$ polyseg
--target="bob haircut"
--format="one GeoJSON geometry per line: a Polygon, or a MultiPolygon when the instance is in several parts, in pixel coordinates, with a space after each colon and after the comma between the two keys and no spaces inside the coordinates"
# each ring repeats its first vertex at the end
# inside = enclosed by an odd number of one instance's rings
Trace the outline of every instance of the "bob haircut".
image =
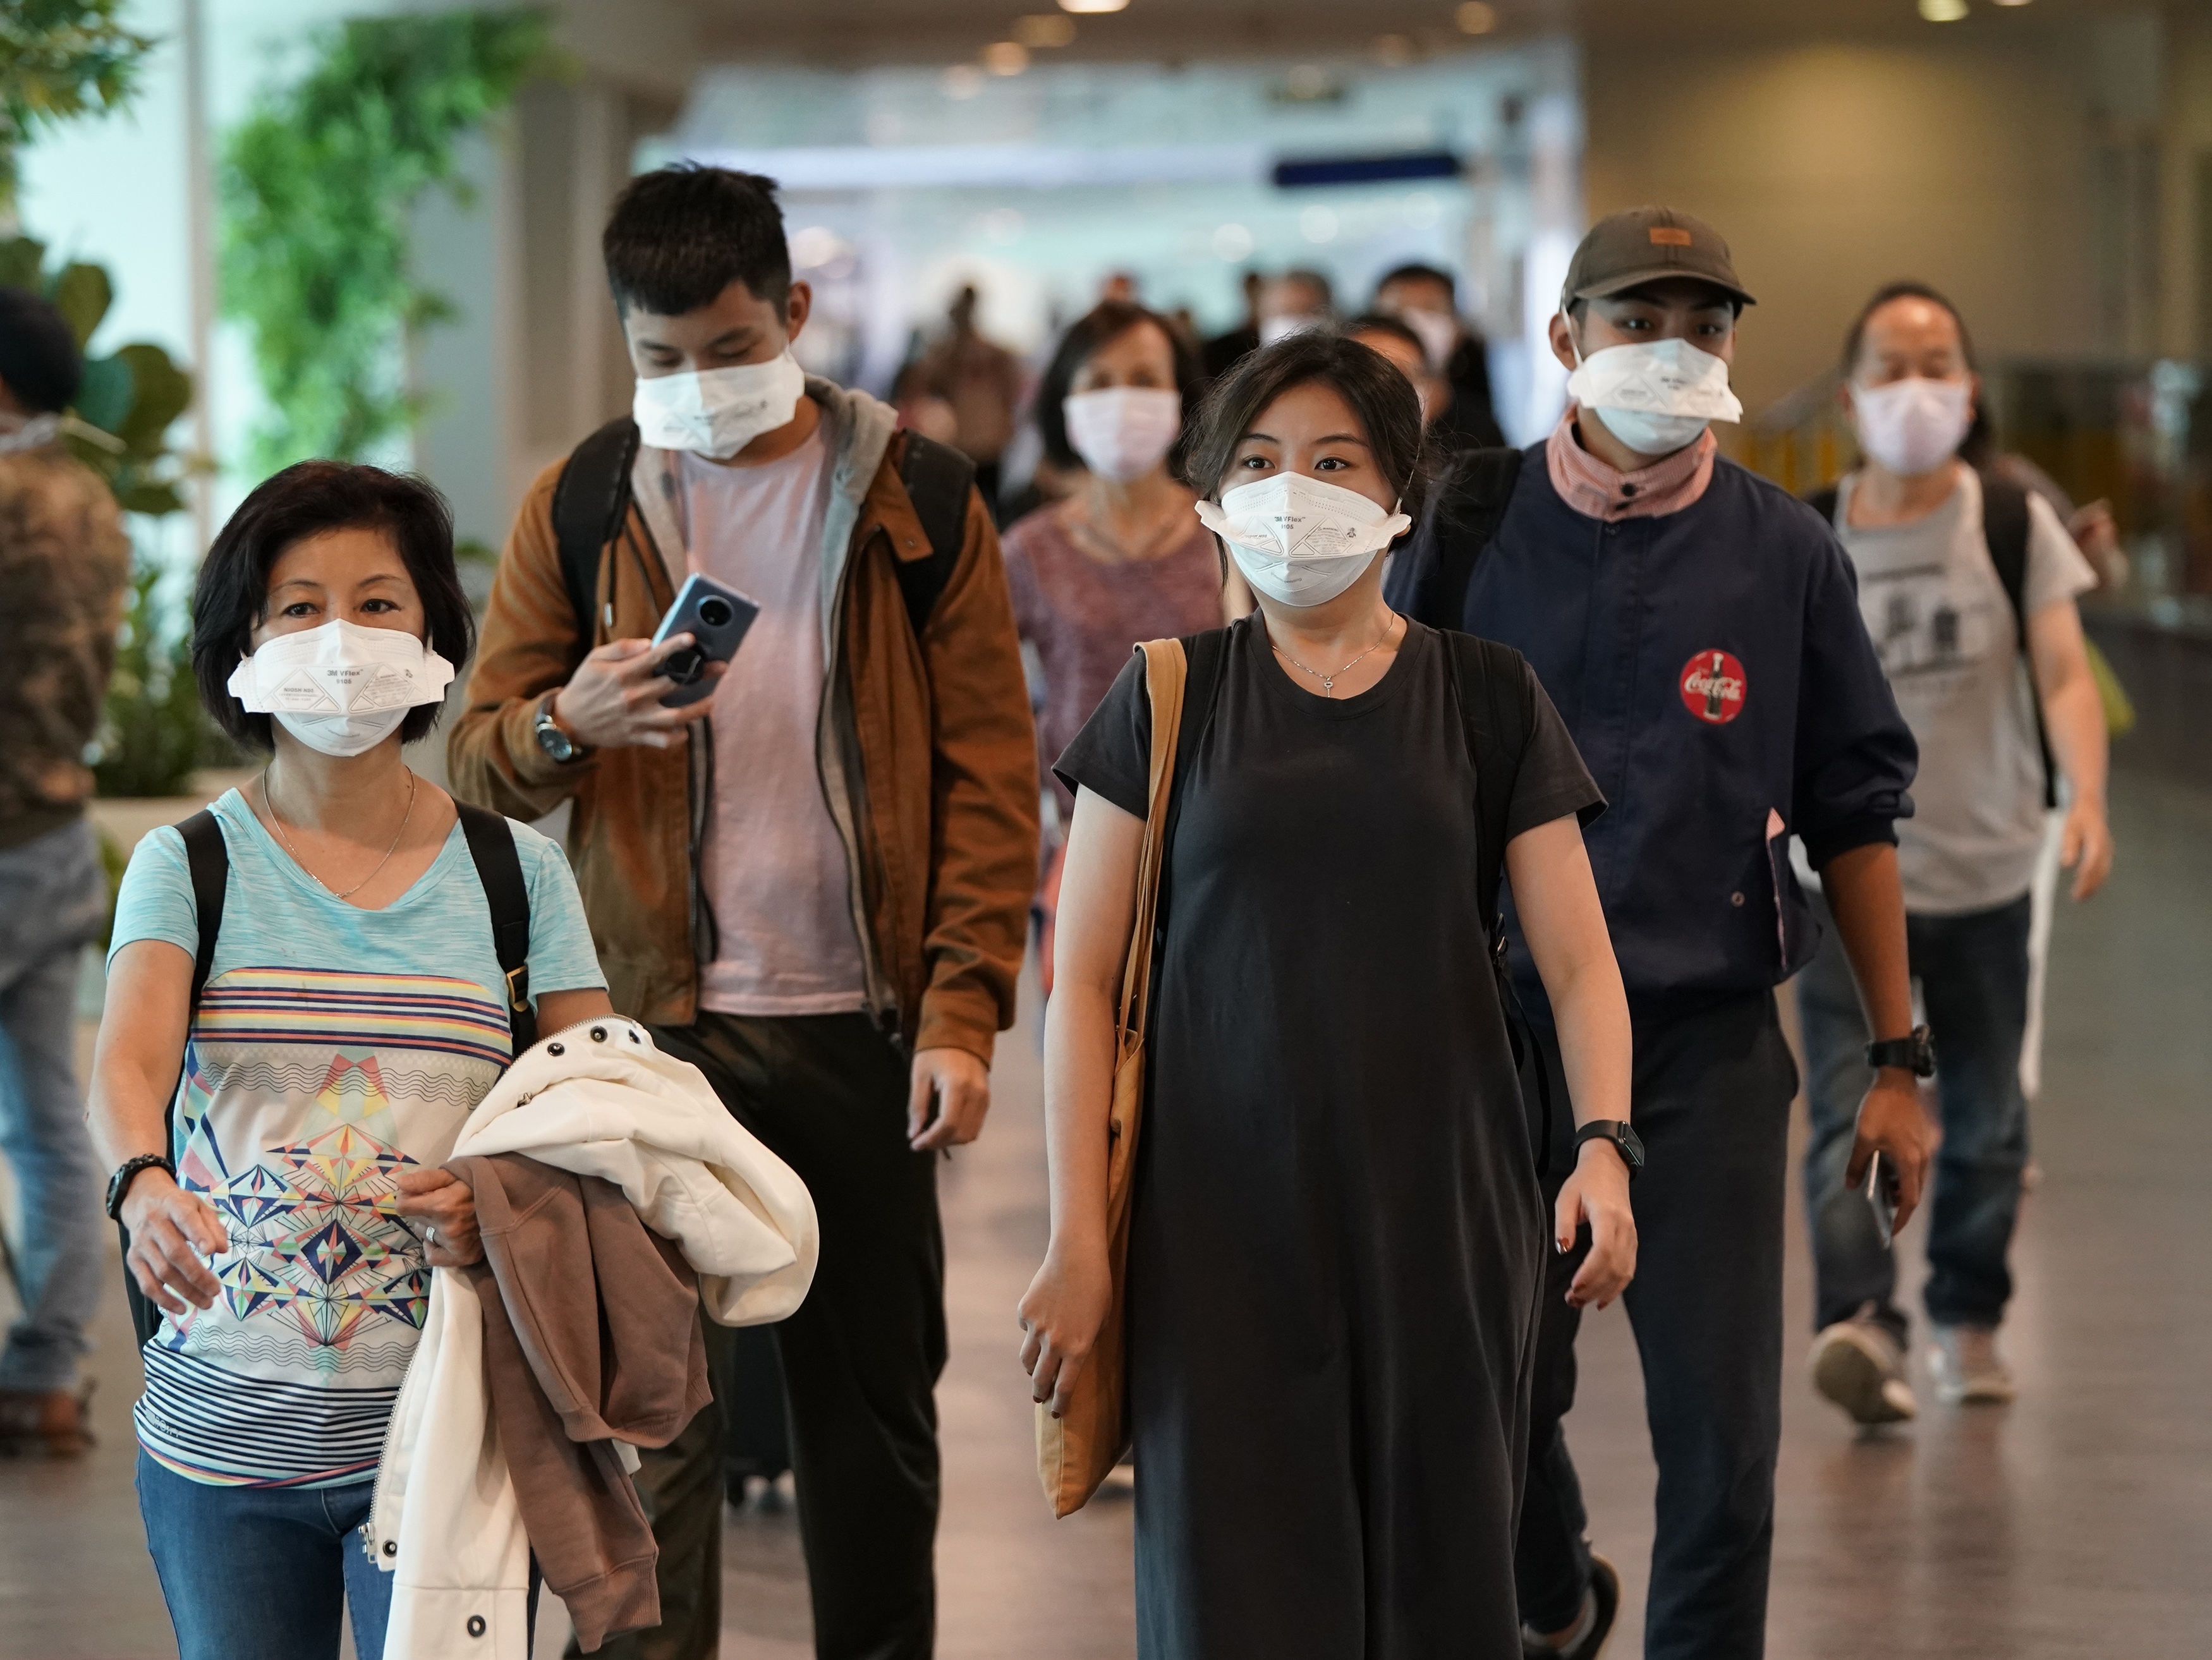
{"type": "Polygon", "coordinates": [[[1293,334],[1249,355],[1212,388],[1200,413],[1188,445],[1187,482],[1204,497],[1218,501],[1220,483],[1245,435],[1267,407],[1285,393],[1307,384],[1322,383],[1340,394],[1358,418],[1376,465],[1398,492],[1401,509],[1419,523],[1428,483],[1419,400],[1411,383],[1397,365],[1371,348],[1334,329],[1312,329],[1293,334]]]}
{"type": "Polygon", "coordinates": [[[1076,375],[1099,350],[1133,329],[1149,324],[1158,328],[1169,344],[1176,389],[1182,398],[1185,438],[1181,438],[1168,457],[1170,473],[1176,472],[1204,381],[1196,348],[1167,318],[1131,301],[1110,300],[1103,301],[1067,328],[1041,380],[1035,403],[1035,416],[1046,457],[1058,468],[1079,468],[1085,464],[1068,441],[1063,405],[1076,375]]]}
{"type": "MultiPolygon", "coordinates": [[[[252,631],[266,616],[270,573],[286,548],[324,532],[350,527],[382,531],[394,544],[423,608],[428,647],[453,665],[457,677],[472,652],[476,624],[455,567],[452,512],[440,492],[421,478],[368,465],[325,460],[297,462],[269,477],[246,498],[218,533],[200,570],[192,605],[192,665],[203,702],[222,730],[239,743],[264,751],[274,749],[270,714],[246,711],[226,684],[241,658],[252,654],[252,631]]],[[[399,728],[404,743],[419,739],[434,727],[443,706],[426,703],[410,709],[399,728]]]]}

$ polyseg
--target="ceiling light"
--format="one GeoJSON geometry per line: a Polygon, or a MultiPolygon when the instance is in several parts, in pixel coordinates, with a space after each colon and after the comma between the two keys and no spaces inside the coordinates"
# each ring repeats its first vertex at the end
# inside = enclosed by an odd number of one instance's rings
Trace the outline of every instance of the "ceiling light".
{"type": "Polygon", "coordinates": [[[1017,41],[1030,49],[1049,49],[1067,46],[1075,38],[1075,24],[1070,17],[1058,13],[1024,15],[1015,19],[1012,33],[1017,41]]]}
{"type": "Polygon", "coordinates": [[[995,42],[983,49],[981,55],[982,66],[991,74],[1002,76],[1019,76],[1030,67],[1030,54],[1026,46],[1014,40],[995,42]]]}
{"type": "Polygon", "coordinates": [[[1124,9],[1129,0],[1057,0],[1062,11],[1080,15],[1115,13],[1124,9]]]}
{"type": "Polygon", "coordinates": [[[1495,29],[1498,21],[1495,7],[1480,0],[1468,0],[1456,8],[1455,17],[1457,26],[1462,32],[1472,35],[1486,33],[1495,29]]]}
{"type": "Polygon", "coordinates": [[[942,85],[944,94],[949,100],[965,100],[976,97],[983,89],[986,78],[982,71],[975,65],[964,64],[953,66],[945,72],[942,85]]]}
{"type": "Polygon", "coordinates": [[[1332,209],[1317,205],[1305,208],[1299,216],[1300,233],[1307,241],[1317,244],[1326,243],[1336,238],[1339,228],[1339,217],[1332,209]]]}
{"type": "Polygon", "coordinates": [[[2029,3],[2031,0],[1993,0],[1995,3],[2000,6],[2011,7],[2021,6],[2029,3]]]}
{"type": "Polygon", "coordinates": [[[1216,228],[1212,236],[1212,246],[1218,258],[1232,263],[1247,258],[1253,251],[1255,240],[1250,231],[1241,223],[1225,222],[1216,228]]]}
{"type": "Polygon", "coordinates": [[[1407,34],[1389,33],[1377,37],[1372,46],[1372,53],[1376,61],[1386,66],[1403,66],[1413,63],[1417,54],[1416,44],[1407,34]]]}
{"type": "Polygon", "coordinates": [[[1950,22],[1963,20],[1968,14],[1967,0],[1918,0],[1918,15],[1925,21],[1936,23],[1950,22]]]}

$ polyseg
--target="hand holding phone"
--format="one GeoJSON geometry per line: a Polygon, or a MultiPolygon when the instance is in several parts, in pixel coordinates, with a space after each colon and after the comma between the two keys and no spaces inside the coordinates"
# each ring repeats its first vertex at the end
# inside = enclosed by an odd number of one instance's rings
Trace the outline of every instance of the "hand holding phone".
{"type": "Polygon", "coordinates": [[[1879,1151],[1870,1158],[1865,1193],[1873,1211],[1881,1243],[1886,1250],[1893,1245],[1899,1196],[1899,1182],[1879,1151]]]}
{"type": "Polygon", "coordinates": [[[661,673],[675,683],[675,690],[660,699],[664,707],[685,707],[713,695],[715,683],[705,674],[710,662],[729,662],[759,612],[758,605],[741,593],[701,574],[688,576],[652,639],[656,647],[678,635],[691,635],[693,642],[671,654],[661,664],[661,673]]]}

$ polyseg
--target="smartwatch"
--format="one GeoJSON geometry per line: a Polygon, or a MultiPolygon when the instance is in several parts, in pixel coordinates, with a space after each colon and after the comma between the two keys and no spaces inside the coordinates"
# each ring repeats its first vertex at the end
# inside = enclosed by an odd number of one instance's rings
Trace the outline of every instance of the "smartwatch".
{"type": "Polygon", "coordinates": [[[142,1154],[125,1161],[112,1176],[107,1185],[105,1208],[109,1219],[119,1221],[119,1211],[131,1186],[139,1174],[148,1169],[159,1167],[173,1177],[175,1168],[170,1158],[161,1154],[142,1154]]]}
{"type": "Polygon", "coordinates": [[[1869,1043],[1865,1050],[1866,1063],[1871,1068],[1899,1067],[1909,1070],[1917,1077],[1926,1078],[1935,1073],[1936,1063],[1929,1028],[1923,1024],[1915,1028],[1907,1037],[1869,1043]]]}
{"type": "Polygon", "coordinates": [[[1623,1121],[1596,1120],[1581,1126],[1574,1140],[1574,1152],[1578,1156],[1580,1146],[1587,1141],[1602,1140],[1613,1145],[1620,1156],[1632,1181],[1645,1164],[1644,1146],[1631,1124],[1623,1121]]]}
{"type": "Polygon", "coordinates": [[[557,690],[547,695],[539,706],[534,724],[535,735],[539,745],[550,758],[557,763],[568,764],[582,759],[591,752],[589,747],[578,743],[554,718],[553,707],[558,694],[557,690]]]}

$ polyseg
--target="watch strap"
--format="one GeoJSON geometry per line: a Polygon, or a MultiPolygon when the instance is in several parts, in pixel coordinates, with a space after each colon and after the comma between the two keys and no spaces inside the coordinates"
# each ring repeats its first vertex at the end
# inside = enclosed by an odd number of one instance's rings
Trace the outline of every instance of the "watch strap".
{"type": "Polygon", "coordinates": [[[1897,1067],[1905,1069],[1923,1079],[1936,1071],[1930,1029],[1924,1025],[1914,1028],[1908,1037],[1868,1043],[1865,1051],[1866,1064],[1872,1068],[1897,1067]]]}
{"type": "Polygon", "coordinates": [[[1644,1166],[1644,1156],[1641,1140],[1629,1124],[1620,1121],[1593,1120],[1579,1127],[1574,1139],[1573,1150],[1577,1154],[1582,1145],[1591,1140],[1602,1140],[1613,1146],[1621,1157],[1632,1180],[1644,1166]]]}
{"type": "Polygon", "coordinates": [[[120,1209],[131,1185],[138,1175],[147,1169],[159,1167],[173,1177],[175,1167],[171,1158],[165,1154],[150,1153],[136,1156],[124,1163],[110,1178],[106,1204],[106,1213],[111,1220],[119,1220],[120,1209]]]}

